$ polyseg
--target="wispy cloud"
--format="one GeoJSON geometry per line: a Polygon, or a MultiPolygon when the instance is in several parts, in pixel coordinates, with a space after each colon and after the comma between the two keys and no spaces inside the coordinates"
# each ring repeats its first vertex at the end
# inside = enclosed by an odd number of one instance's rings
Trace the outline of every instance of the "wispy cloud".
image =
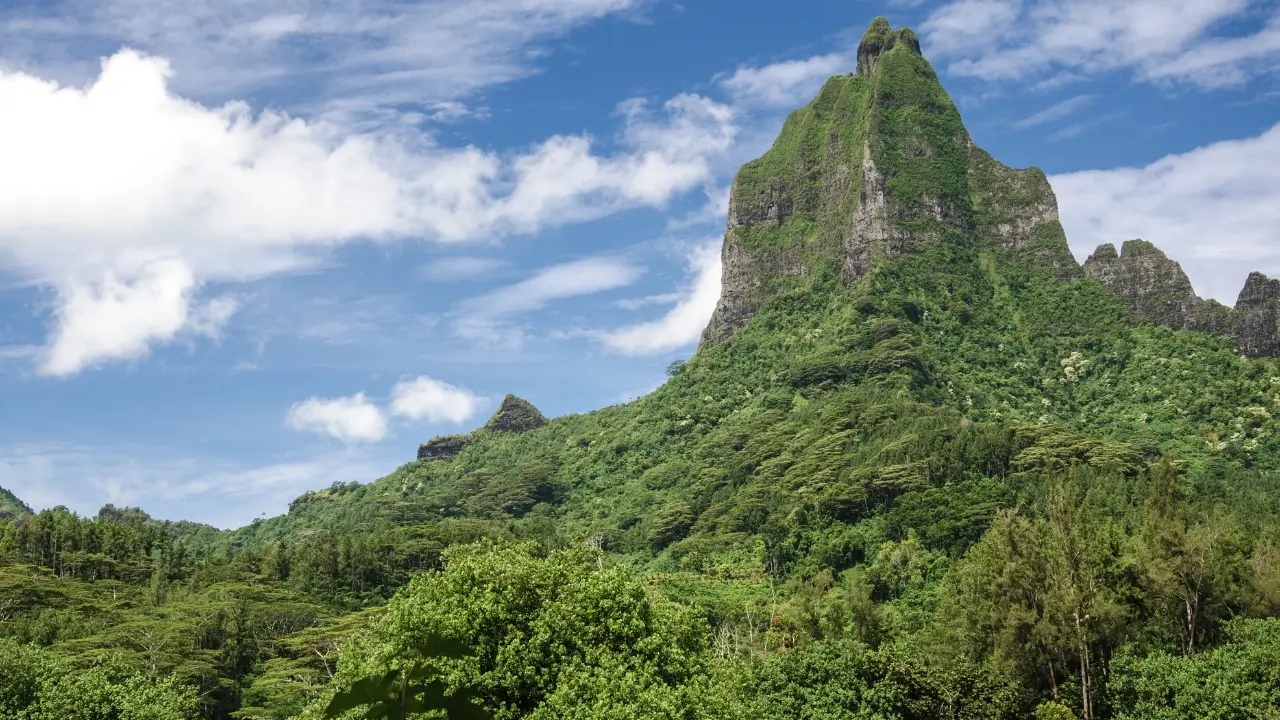
{"type": "Polygon", "coordinates": [[[1280,54],[1280,10],[1271,5],[1266,26],[1243,36],[1220,36],[1212,33],[1229,21],[1246,19],[1249,13],[1263,11],[1261,5],[1247,0],[1000,0],[954,0],[935,9],[921,27],[927,48],[937,57],[948,60],[948,73],[996,81],[1035,78],[1071,78],[1118,70],[1130,71],[1137,80],[1151,82],[1182,82],[1209,88],[1237,85],[1258,74],[1270,71],[1280,54]]]}
{"type": "Polygon", "coordinates": [[[849,72],[856,66],[856,55],[848,52],[838,52],[808,58],[784,61],[757,67],[742,66],[732,74],[722,79],[721,84],[740,104],[791,108],[809,102],[826,79],[833,75],[849,72]]]}
{"type": "Polygon", "coordinates": [[[169,449],[138,446],[107,448],[60,443],[0,447],[0,484],[38,510],[62,504],[82,514],[93,514],[104,504],[139,506],[157,517],[203,522],[222,528],[240,527],[260,515],[284,513],[290,501],[306,490],[325,487],[334,482],[370,481],[393,470],[404,458],[379,456],[359,447],[270,461],[256,465],[230,462],[220,458],[180,455],[169,449]]]}
{"type": "Polygon", "coordinates": [[[516,316],[538,310],[557,300],[593,294],[630,285],[642,275],[643,269],[616,258],[587,258],[542,269],[527,279],[464,301],[457,306],[454,315],[454,331],[459,337],[486,345],[516,347],[523,340],[523,330],[512,321],[516,316]]]}
{"type": "Polygon", "coordinates": [[[1066,126],[1048,136],[1047,140],[1051,142],[1058,142],[1078,137],[1086,132],[1095,128],[1123,117],[1126,113],[1122,111],[1118,111],[1066,126]]]}
{"type": "Polygon", "coordinates": [[[624,13],[638,5],[640,0],[488,0],[479,3],[466,0],[223,0],[218,2],[175,0],[52,0],[48,2],[8,4],[0,12],[0,38],[7,59],[77,83],[90,78],[97,57],[127,46],[173,59],[181,92],[218,101],[262,91],[274,91],[295,110],[372,122],[407,111],[424,118],[483,89],[536,73],[548,42],[588,23],[624,13]]]}
{"type": "Polygon", "coordinates": [[[486,277],[506,266],[508,262],[497,258],[458,256],[438,259],[433,261],[421,268],[420,273],[421,277],[430,281],[440,283],[447,283],[473,280],[486,277]]]}
{"type": "Polygon", "coordinates": [[[660,318],[620,328],[600,334],[600,338],[608,348],[627,355],[648,355],[661,353],[692,345],[697,342],[703,329],[713,313],[721,293],[721,240],[717,238],[703,242],[688,255],[689,279],[686,286],[679,292],[680,298],[674,307],[660,318]]]}
{"type": "Polygon", "coordinates": [[[1075,96],[1013,123],[1014,129],[1025,129],[1035,127],[1056,121],[1069,116],[1090,105],[1097,99],[1095,95],[1084,94],[1075,96]]]}

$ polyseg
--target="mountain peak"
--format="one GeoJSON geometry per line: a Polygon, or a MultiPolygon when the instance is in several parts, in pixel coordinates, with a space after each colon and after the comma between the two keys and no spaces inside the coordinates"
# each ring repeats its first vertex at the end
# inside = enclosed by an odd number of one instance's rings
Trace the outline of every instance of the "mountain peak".
{"type": "Polygon", "coordinates": [[[904,27],[894,32],[886,17],[877,17],[871,24],[860,42],[857,53],[857,75],[870,77],[874,74],[878,59],[884,54],[900,43],[911,49],[917,55],[921,54],[919,39],[911,29],[904,27]]]}
{"type": "Polygon", "coordinates": [[[929,62],[920,53],[919,39],[907,27],[895,31],[883,17],[875,19],[859,45],[857,73],[830,77],[812,103],[791,113],[768,153],[742,166],[732,185],[722,258],[722,292],[717,308],[702,336],[701,348],[721,343],[748,322],[768,298],[792,290],[856,282],[884,258],[916,254],[941,243],[988,249],[1033,270],[1072,280],[1082,274],[1067,245],[1053,192],[1044,173],[1037,169],[1017,170],[1004,166],[974,146],[957,109],[929,62]]]}
{"type": "Polygon", "coordinates": [[[499,408],[486,424],[484,429],[511,432],[523,432],[535,429],[545,424],[547,420],[543,414],[528,401],[512,394],[507,394],[499,408]]]}

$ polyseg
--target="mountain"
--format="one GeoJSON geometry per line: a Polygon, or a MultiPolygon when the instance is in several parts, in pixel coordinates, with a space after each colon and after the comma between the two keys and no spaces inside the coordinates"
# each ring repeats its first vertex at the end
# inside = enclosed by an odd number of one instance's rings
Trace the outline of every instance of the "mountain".
{"type": "MultiPolygon", "coordinates": [[[[1239,357],[1274,355],[1280,282],[1252,276],[1235,310],[1197,298],[1179,265],[1143,240],[1102,247],[1081,267],[1071,255],[1047,177],[1038,168],[1010,169],[976,146],[913,33],[878,19],[859,43],[856,72],[829,78],[813,102],[789,115],[769,152],[742,167],[732,186],[723,250],[723,294],[693,358],[661,388],[634,403],[548,420],[524,400],[509,395],[484,429],[432,439],[419,448],[419,460],[368,486],[301,497],[288,514],[241,531],[250,545],[330,521],[334,513],[433,523],[502,523],[521,519],[554,522],[559,532],[595,535],[611,550],[696,569],[751,548],[770,527],[830,526],[879,516],[957,551],[979,536],[995,512],[1015,496],[1007,476],[1073,464],[1118,465],[1133,475],[1164,454],[1175,453],[1192,467],[1265,465],[1277,459],[1273,363],[1239,357]],[[938,527],[925,509],[942,504],[971,507],[961,527],[938,527]]],[[[811,552],[802,541],[793,551],[797,562],[811,552]]]]}
{"type": "Polygon", "coordinates": [[[0,520],[31,513],[31,509],[11,492],[0,486],[0,520]]]}
{"type": "Polygon", "coordinates": [[[336,686],[370,687],[396,664],[409,666],[418,636],[454,631],[479,647],[474,663],[450,681],[477,683],[476,697],[505,718],[631,717],[700,720],[877,717],[1040,718],[1249,717],[1280,703],[1280,472],[1279,281],[1253,274],[1233,309],[1199,299],[1177,263],[1143,240],[1100,248],[1082,267],[1070,253],[1052,189],[1040,169],[1010,169],[976,146],[914,35],[880,18],[860,40],[854,72],[829,79],[811,103],[789,115],[771,149],[739,171],[732,187],[723,248],[723,294],[693,356],[653,393],[628,404],[548,420],[530,401],[509,394],[484,427],[423,442],[416,459],[370,484],[339,483],[297,497],[286,514],[226,533],[158,524],[138,511],[105,512],[93,520],[49,512],[24,525],[0,522],[0,584],[53,583],[38,572],[8,571],[3,552],[49,570],[72,589],[40,585],[21,597],[57,597],[58,616],[36,599],[0,630],[92,658],[118,650],[148,674],[185,672],[205,700],[203,717],[316,717],[336,686]],[[102,606],[126,620],[127,638],[103,632],[102,606]]]}

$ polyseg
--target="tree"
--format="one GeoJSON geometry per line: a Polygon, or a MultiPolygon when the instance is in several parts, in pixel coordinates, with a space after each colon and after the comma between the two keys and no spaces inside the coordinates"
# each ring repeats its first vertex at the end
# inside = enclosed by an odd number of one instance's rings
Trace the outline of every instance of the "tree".
{"type": "Polygon", "coordinates": [[[383,718],[387,720],[406,720],[410,715],[438,710],[443,711],[449,720],[489,720],[490,714],[472,701],[475,693],[466,689],[447,690],[439,669],[428,663],[434,659],[460,658],[472,655],[471,650],[456,640],[436,635],[428,635],[414,645],[418,658],[406,669],[394,668],[378,677],[367,677],[356,681],[347,689],[335,694],[324,711],[324,718],[338,718],[353,709],[368,706],[363,716],[367,720],[383,718]]]}

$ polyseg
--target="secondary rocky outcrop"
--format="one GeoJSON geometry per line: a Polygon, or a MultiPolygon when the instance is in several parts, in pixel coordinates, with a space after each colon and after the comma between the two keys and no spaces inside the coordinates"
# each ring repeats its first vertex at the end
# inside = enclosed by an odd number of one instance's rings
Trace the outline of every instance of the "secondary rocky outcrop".
{"type": "Polygon", "coordinates": [[[1132,312],[1163,326],[1222,334],[1230,333],[1230,310],[1216,301],[1202,299],[1196,295],[1189,279],[1178,263],[1149,242],[1136,239],[1124,242],[1119,252],[1110,244],[1101,245],[1083,265],[1086,275],[1097,280],[1121,298],[1132,312]]]}
{"type": "Polygon", "coordinates": [[[484,426],[485,429],[506,432],[523,432],[539,428],[548,421],[539,410],[528,401],[509,393],[502,402],[499,408],[484,426]]]}
{"type": "Polygon", "coordinates": [[[419,460],[436,460],[449,461],[455,458],[471,441],[468,435],[446,435],[433,438],[427,442],[420,445],[417,456],[419,460]]]}
{"type": "Polygon", "coordinates": [[[1232,312],[1231,327],[1241,351],[1247,355],[1255,357],[1280,357],[1280,280],[1272,279],[1261,273],[1255,272],[1250,274],[1232,312]]]}

